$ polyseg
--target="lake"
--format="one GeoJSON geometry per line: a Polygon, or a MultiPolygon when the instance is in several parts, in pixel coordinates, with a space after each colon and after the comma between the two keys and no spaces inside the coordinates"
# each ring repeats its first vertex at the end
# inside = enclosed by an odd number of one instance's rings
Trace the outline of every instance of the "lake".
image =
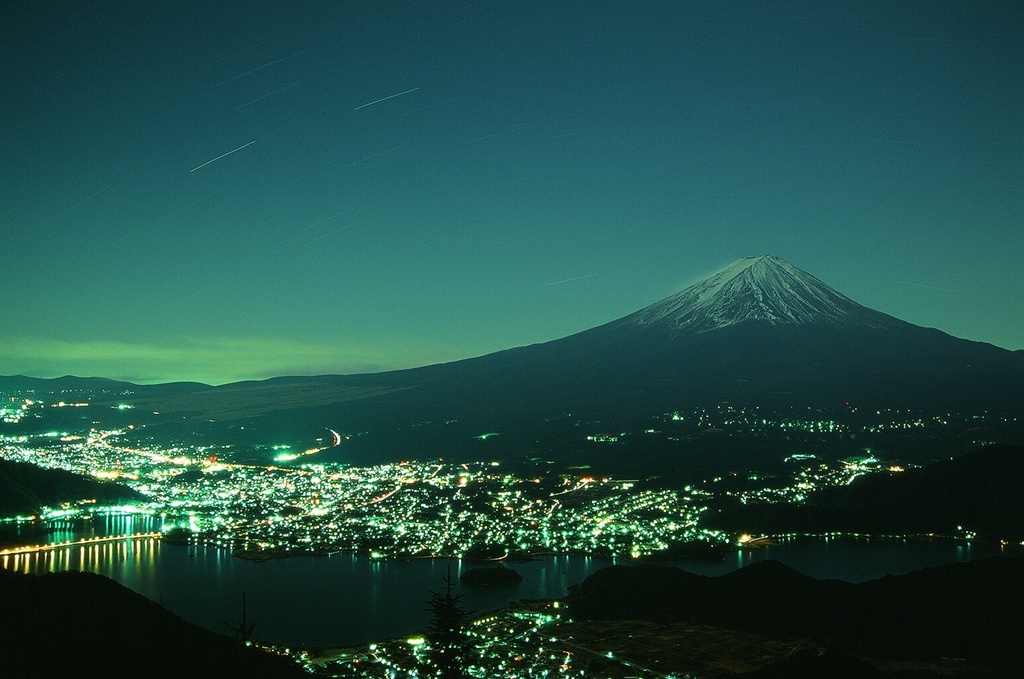
{"type": "MultiPolygon", "coordinates": [[[[449,567],[454,580],[465,570],[481,565],[457,560],[374,560],[354,554],[278,559],[258,563],[236,558],[222,548],[173,545],[154,539],[138,539],[0,557],[0,567],[37,574],[65,570],[79,570],[100,573],[158,602],[183,618],[217,632],[230,634],[227,623],[236,624],[241,616],[241,595],[246,592],[248,621],[255,623],[254,637],[260,641],[305,647],[342,646],[408,634],[424,626],[430,618],[425,606],[431,590],[442,590],[449,567]]],[[[738,552],[722,563],[682,562],[676,565],[702,575],[721,575],[761,559],[774,558],[810,576],[859,582],[930,566],[1001,555],[1021,557],[1024,551],[1019,545],[1006,546],[938,540],[843,538],[791,538],[768,547],[738,552]]],[[[459,587],[466,610],[479,612],[500,608],[512,600],[563,597],[569,587],[613,561],[579,556],[556,556],[510,565],[524,577],[517,587],[489,589],[459,587]]],[[[85,535],[121,534],[159,529],[159,519],[143,516],[113,515],[97,517],[92,526],[56,526],[51,539],[64,540],[85,535]]]]}

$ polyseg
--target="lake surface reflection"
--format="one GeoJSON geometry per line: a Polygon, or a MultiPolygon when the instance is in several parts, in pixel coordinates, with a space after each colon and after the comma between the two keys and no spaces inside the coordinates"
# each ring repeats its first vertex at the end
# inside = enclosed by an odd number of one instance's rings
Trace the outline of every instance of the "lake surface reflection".
{"type": "MultiPolygon", "coordinates": [[[[235,624],[241,616],[241,594],[246,593],[249,621],[256,624],[254,636],[262,641],[298,646],[347,645],[407,634],[424,626],[428,619],[426,604],[430,590],[439,590],[450,567],[453,578],[480,564],[451,560],[380,561],[350,554],[279,559],[259,563],[238,559],[222,548],[173,545],[154,539],[138,539],[0,557],[0,566],[21,572],[42,573],[65,570],[91,571],[109,577],[155,601],[160,601],[182,618],[221,633],[229,633],[227,623],[235,624]]],[[[960,543],[946,540],[887,540],[871,538],[796,538],[758,549],[738,552],[722,563],[682,562],[677,565],[702,575],[720,575],[762,559],[774,558],[815,578],[833,578],[858,582],[926,567],[999,555],[1020,557],[1024,552],[1018,544],[1001,549],[998,545],[960,543]]],[[[467,610],[481,612],[502,607],[512,600],[563,597],[573,585],[613,561],[579,556],[557,556],[509,565],[524,577],[516,588],[461,588],[467,610]]],[[[97,519],[91,527],[57,527],[61,540],[80,536],[84,530],[94,535],[129,533],[158,529],[159,518],[114,516],[97,519]]]]}

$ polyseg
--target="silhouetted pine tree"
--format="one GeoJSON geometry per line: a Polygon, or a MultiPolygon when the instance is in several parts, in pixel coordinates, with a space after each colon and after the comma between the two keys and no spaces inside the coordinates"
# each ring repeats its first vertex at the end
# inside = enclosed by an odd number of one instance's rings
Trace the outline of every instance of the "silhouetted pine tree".
{"type": "Polygon", "coordinates": [[[461,603],[463,595],[453,593],[450,565],[444,580],[445,587],[443,592],[431,591],[428,610],[433,614],[425,635],[428,646],[425,659],[421,667],[421,675],[446,679],[464,679],[468,676],[466,670],[475,654],[475,649],[463,631],[468,615],[461,603]]]}
{"type": "Polygon", "coordinates": [[[233,638],[237,641],[244,644],[250,641],[256,623],[249,624],[247,621],[247,616],[246,593],[242,592],[242,614],[241,619],[236,625],[232,625],[225,620],[224,623],[232,632],[233,638]]]}

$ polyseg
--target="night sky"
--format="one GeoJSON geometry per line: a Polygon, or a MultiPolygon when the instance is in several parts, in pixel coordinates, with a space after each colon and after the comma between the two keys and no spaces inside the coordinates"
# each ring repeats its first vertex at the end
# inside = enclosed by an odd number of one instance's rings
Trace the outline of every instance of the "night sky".
{"type": "Polygon", "coordinates": [[[915,323],[1012,349],[1024,348],[1024,8],[1021,2],[751,2],[560,2],[53,2],[6,0],[0,7],[0,274],[0,374],[96,375],[142,382],[190,379],[213,383],[278,375],[377,371],[451,360],[564,336],[626,315],[745,255],[774,254],[810,272],[860,303],[915,323]]]}

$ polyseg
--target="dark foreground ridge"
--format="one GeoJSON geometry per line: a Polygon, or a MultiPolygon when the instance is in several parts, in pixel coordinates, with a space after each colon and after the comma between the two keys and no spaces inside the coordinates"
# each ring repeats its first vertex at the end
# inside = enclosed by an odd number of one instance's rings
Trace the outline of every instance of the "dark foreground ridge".
{"type": "Polygon", "coordinates": [[[193,677],[269,677],[285,679],[307,676],[294,662],[185,622],[156,603],[100,575],[71,571],[38,576],[16,573],[0,568],[0,596],[4,614],[0,618],[0,660],[4,677],[58,677],[85,676],[183,679],[193,677]]]}
{"type": "Polygon", "coordinates": [[[667,623],[679,620],[751,632],[809,639],[836,652],[877,659],[935,661],[945,658],[965,659],[1006,673],[1024,667],[1024,649],[1018,636],[1024,627],[1024,564],[1020,559],[998,558],[931,568],[858,584],[832,580],[815,580],[771,559],[716,578],[695,575],[671,566],[613,566],[595,573],[570,591],[568,602],[573,617],[582,620],[644,620],[667,623]]]}

